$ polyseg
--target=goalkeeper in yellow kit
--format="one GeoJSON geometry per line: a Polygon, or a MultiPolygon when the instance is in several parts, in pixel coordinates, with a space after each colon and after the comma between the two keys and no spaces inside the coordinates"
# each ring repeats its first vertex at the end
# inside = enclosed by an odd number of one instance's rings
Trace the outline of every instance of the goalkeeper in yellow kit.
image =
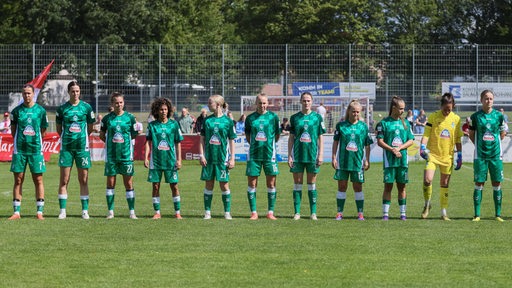
{"type": "Polygon", "coordinates": [[[429,115],[423,136],[421,140],[420,153],[421,157],[427,160],[426,166],[424,172],[423,192],[425,201],[425,205],[420,218],[427,218],[431,209],[432,182],[437,165],[441,173],[440,180],[440,193],[441,219],[448,221],[450,220],[446,212],[448,205],[448,190],[450,178],[453,166],[454,152],[454,147],[456,147],[457,155],[457,160],[455,170],[461,169],[462,161],[462,151],[461,138],[463,134],[461,128],[460,117],[452,111],[455,105],[455,99],[451,93],[444,93],[441,98],[441,109],[429,115]]]}

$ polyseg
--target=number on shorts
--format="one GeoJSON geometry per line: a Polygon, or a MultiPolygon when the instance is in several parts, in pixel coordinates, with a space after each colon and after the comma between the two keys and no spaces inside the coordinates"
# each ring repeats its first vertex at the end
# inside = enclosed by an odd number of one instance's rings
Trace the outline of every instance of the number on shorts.
{"type": "Polygon", "coordinates": [[[272,166],[273,168],[273,172],[276,173],[278,172],[278,169],[277,164],[273,164],[272,166]]]}
{"type": "Polygon", "coordinates": [[[126,165],[126,169],[127,173],[132,173],[133,169],[133,165],[126,165]]]}
{"type": "Polygon", "coordinates": [[[88,159],[86,158],[81,158],[82,160],[82,166],[87,166],[88,164],[88,159]]]}
{"type": "Polygon", "coordinates": [[[224,171],[221,171],[221,178],[226,178],[226,171],[222,170],[224,171]]]}

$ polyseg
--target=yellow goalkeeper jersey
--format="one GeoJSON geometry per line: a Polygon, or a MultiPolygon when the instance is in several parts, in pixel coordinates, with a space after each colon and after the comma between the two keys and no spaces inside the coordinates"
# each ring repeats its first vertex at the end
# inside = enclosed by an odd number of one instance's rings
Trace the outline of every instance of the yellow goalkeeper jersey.
{"type": "Polygon", "coordinates": [[[439,110],[428,116],[428,121],[425,127],[423,137],[428,138],[427,149],[430,149],[430,161],[439,165],[448,166],[453,165],[454,147],[456,143],[461,143],[461,138],[463,135],[460,122],[460,117],[451,111],[448,116],[444,116],[441,110],[439,110]]]}

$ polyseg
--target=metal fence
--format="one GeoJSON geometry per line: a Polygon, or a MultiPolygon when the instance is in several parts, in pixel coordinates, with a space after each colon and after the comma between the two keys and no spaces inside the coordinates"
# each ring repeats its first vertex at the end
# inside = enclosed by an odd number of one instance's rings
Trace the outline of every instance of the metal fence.
{"type": "Polygon", "coordinates": [[[247,45],[154,45],[0,45],[0,109],[7,110],[10,102],[16,101],[22,86],[40,72],[51,60],[56,59],[40,100],[50,111],[68,98],[62,84],[74,78],[80,82],[84,99],[93,105],[95,110],[102,113],[108,109],[109,94],[115,90],[125,93],[127,110],[135,112],[147,112],[152,98],[160,96],[169,97],[179,108],[187,106],[195,113],[207,102],[208,96],[215,93],[224,95],[232,110],[238,110],[241,95],[254,95],[265,89],[273,88],[274,94],[289,95],[291,84],[295,82],[376,82],[375,110],[387,110],[389,100],[394,94],[405,98],[408,108],[415,106],[430,111],[437,108],[436,97],[441,94],[441,82],[446,81],[471,82],[512,82],[512,46],[502,45],[247,45]]]}

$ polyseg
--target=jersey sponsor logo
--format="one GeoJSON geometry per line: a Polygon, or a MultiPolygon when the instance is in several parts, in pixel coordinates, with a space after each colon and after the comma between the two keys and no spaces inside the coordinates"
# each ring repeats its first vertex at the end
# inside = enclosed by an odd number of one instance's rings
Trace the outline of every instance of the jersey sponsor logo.
{"type": "Polygon", "coordinates": [[[69,128],[69,132],[74,133],[80,133],[82,131],[80,125],[77,123],[75,122],[71,124],[69,128]]]}
{"type": "Polygon", "coordinates": [[[358,150],[357,144],[353,141],[351,141],[347,144],[346,149],[348,151],[357,152],[358,150]]]}
{"type": "Polygon", "coordinates": [[[125,143],[124,138],[122,134],[118,132],[116,132],[113,137],[112,140],[113,143],[125,143]]]}
{"type": "Polygon", "coordinates": [[[221,142],[217,135],[214,135],[210,138],[209,143],[209,144],[214,145],[221,145],[221,142]]]}
{"type": "Polygon", "coordinates": [[[443,130],[442,130],[440,134],[440,138],[444,139],[448,139],[450,138],[450,134],[449,130],[445,129],[443,130]]]}
{"type": "Polygon", "coordinates": [[[170,150],[170,146],[167,141],[163,140],[161,141],[160,141],[157,147],[158,150],[166,151],[170,150]]]}
{"type": "Polygon", "coordinates": [[[393,137],[392,145],[390,146],[395,147],[400,147],[403,143],[402,139],[398,138],[400,137],[395,137],[394,139],[393,137]]]}
{"type": "Polygon", "coordinates": [[[303,132],[305,133],[302,133],[300,138],[300,142],[307,143],[311,143],[311,137],[309,133],[307,132],[303,132]]]}
{"type": "Polygon", "coordinates": [[[258,141],[267,141],[267,137],[265,133],[263,131],[259,131],[255,137],[255,140],[258,141]]]}
{"type": "Polygon", "coordinates": [[[483,137],[483,141],[488,141],[490,142],[495,141],[495,138],[493,134],[488,131],[484,133],[483,137]]]}
{"type": "Polygon", "coordinates": [[[35,132],[34,128],[31,126],[27,126],[23,131],[23,135],[28,136],[35,136],[36,133],[35,132]]]}

